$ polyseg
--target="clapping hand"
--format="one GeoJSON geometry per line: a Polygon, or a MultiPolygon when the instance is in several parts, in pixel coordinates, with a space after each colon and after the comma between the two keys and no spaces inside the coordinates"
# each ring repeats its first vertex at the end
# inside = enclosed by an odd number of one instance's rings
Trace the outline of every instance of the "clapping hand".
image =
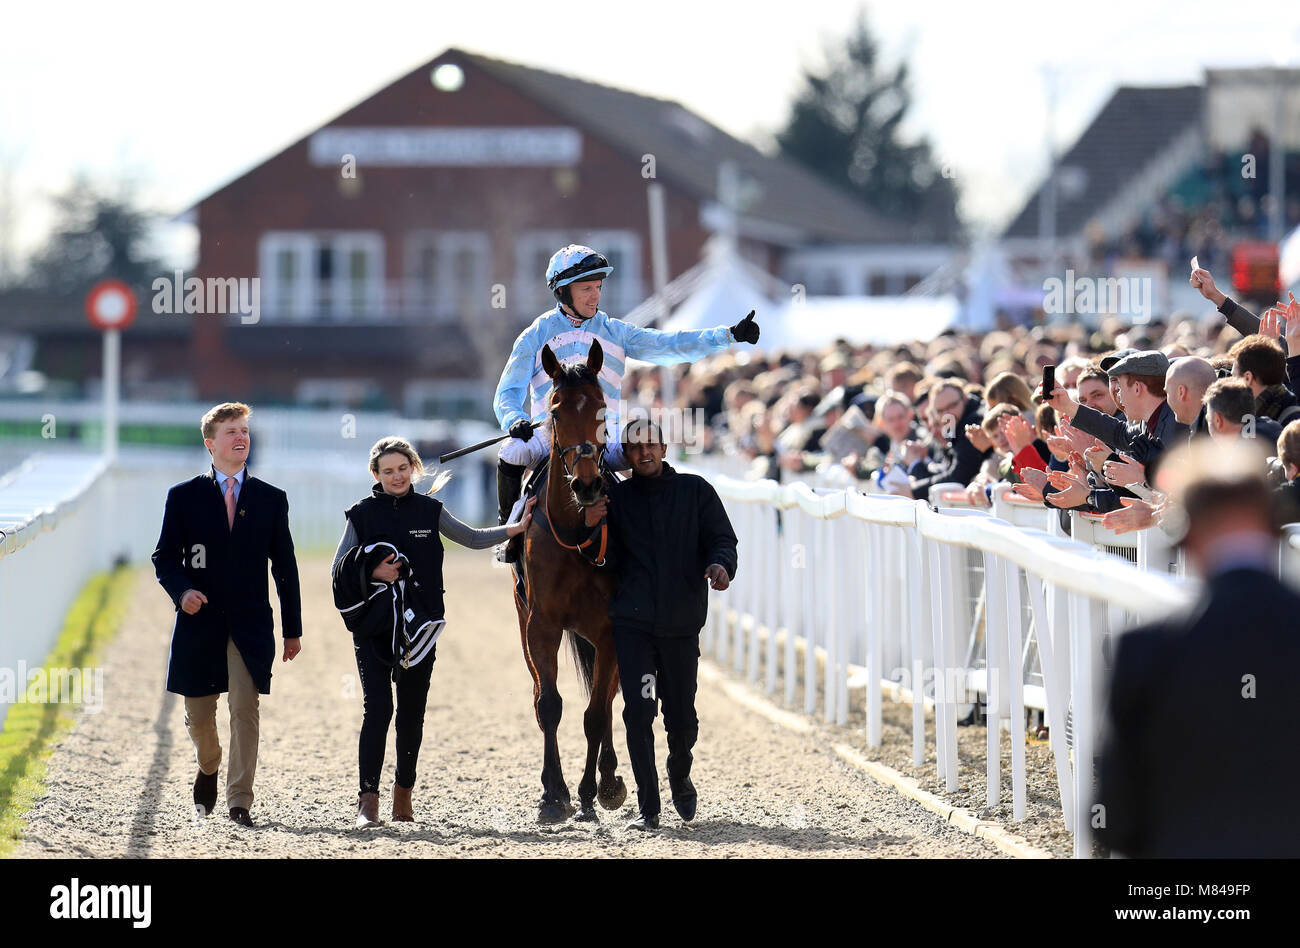
{"type": "Polygon", "coordinates": [[[1039,469],[1026,467],[1019,473],[1023,481],[1039,493],[1040,499],[1044,488],[1048,485],[1049,481],[1048,472],[1039,469]]]}
{"type": "Polygon", "coordinates": [[[1103,472],[1103,466],[1110,454],[1110,449],[1104,445],[1093,445],[1083,452],[1086,461],[1089,467],[1095,472],[1099,474],[1103,472]]]}
{"type": "Polygon", "coordinates": [[[1106,513],[1101,520],[1103,527],[1117,534],[1121,534],[1147,528],[1156,523],[1156,510],[1154,506],[1143,500],[1125,497],[1120,499],[1123,508],[1106,513]]]}
{"type": "Polygon", "coordinates": [[[1013,455],[1033,444],[1035,437],[1034,431],[1027,420],[1021,415],[1005,415],[999,420],[1002,432],[1008,441],[1013,455]]]}
{"type": "Polygon", "coordinates": [[[1120,461],[1107,461],[1104,466],[1104,475],[1107,482],[1117,486],[1124,486],[1134,483],[1141,483],[1145,481],[1145,466],[1125,454],[1119,453],[1120,461]]]}
{"type": "Polygon", "coordinates": [[[1057,425],[1055,433],[1046,437],[1046,442],[1050,451],[1058,461],[1063,461],[1067,460],[1069,453],[1073,450],[1073,446],[1069,439],[1062,434],[1061,426],[1057,425]]]}
{"type": "Polygon", "coordinates": [[[965,428],[965,435],[967,439],[974,448],[981,453],[986,452],[992,445],[990,438],[983,430],[980,425],[972,424],[968,424],[965,428]]]}
{"type": "Polygon", "coordinates": [[[904,443],[904,464],[908,467],[927,456],[927,449],[923,442],[914,440],[910,440],[904,443]]]}
{"type": "Polygon", "coordinates": [[[1013,486],[1012,490],[1016,495],[1035,502],[1041,503],[1044,499],[1043,491],[1039,488],[1027,483],[1018,483],[1013,486]]]}

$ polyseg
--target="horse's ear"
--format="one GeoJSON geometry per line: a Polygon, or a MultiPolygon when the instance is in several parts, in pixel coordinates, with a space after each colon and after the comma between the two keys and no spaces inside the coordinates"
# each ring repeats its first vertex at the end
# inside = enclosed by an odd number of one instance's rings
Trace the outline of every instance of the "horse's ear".
{"type": "Polygon", "coordinates": [[[598,339],[593,339],[589,352],[587,364],[592,373],[598,375],[603,364],[603,349],[598,339]]]}
{"type": "Polygon", "coordinates": [[[545,345],[543,349],[541,359],[542,366],[545,372],[554,380],[560,372],[561,368],[558,361],[549,345],[545,345]]]}

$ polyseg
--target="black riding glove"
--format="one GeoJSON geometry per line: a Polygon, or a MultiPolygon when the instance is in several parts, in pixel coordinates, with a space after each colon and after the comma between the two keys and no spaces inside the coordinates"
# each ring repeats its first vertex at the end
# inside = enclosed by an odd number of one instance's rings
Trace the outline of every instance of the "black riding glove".
{"type": "Polygon", "coordinates": [[[533,437],[533,427],[531,421],[526,419],[515,423],[509,430],[509,435],[513,438],[527,442],[533,437]]]}
{"type": "Polygon", "coordinates": [[[745,342],[755,344],[759,341],[760,329],[758,325],[754,320],[755,311],[751,310],[747,316],[738,323],[730,328],[730,332],[738,342],[745,342]]]}

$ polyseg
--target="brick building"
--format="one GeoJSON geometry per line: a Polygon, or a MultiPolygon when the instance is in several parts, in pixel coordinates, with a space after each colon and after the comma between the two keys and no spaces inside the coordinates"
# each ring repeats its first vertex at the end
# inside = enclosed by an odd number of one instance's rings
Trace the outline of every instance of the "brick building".
{"type": "Polygon", "coordinates": [[[720,167],[729,165],[743,185],[744,202],[731,204],[741,254],[771,273],[798,280],[788,262],[808,258],[809,248],[896,244],[902,230],[788,161],[763,155],[677,104],[450,48],[199,201],[180,216],[198,227],[199,254],[195,278],[260,278],[260,316],[254,324],[229,315],[158,315],[142,299],[141,316],[124,340],[126,395],[136,379],[188,378],[189,393],[200,399],[239,396],[259,402],[392,408],[422,417],[490,417],[490,394],[513,339],[537,314],[553,304],[542,279],[552,251],[569,242],[583,242],[606,252],[616,269],[601,306],[613,315],[624,315],[652,291],[647,185],[651,179],[664,185],[669,278],[695,264],[724,210],[718,198],[720,167]]]}

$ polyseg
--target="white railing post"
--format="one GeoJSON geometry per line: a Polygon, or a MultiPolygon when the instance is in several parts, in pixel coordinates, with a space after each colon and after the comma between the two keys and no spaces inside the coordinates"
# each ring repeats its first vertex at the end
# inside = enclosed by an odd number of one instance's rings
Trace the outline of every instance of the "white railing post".
{"type": "Polygon", "coordinates": [[[1002,560],[1002,566],[1005,582],[1004,591],[1007,622],[1004,646],[1007,653],[1007,675],[1001,689],[1009,703],[1008,711],[1012,756],[1013,820],[1023,820],[1026,815],[1026,787],[1025,722],[1023,680],[1024,616],[1020,592],[1020,568],[1015,564],[1002,560]]]}
{"type": "Polygon", "coordinates": [[[783,668],[784,686],[784,703],[787,708],[794,708],[798,678],[796,636],[801,630],[800,624],[804,577],[798,572],[796,558],[798,543],[797,507],[786,508],[784,520],[784,533],[786,541],[783,547],[786,574],[789,578],[785,615],[786,627],[783,668]]]}
{"type": "Polygon", "coordinates": [[[912,573],[919,580],[913,584],[909,598],[909,633],[910,648],[909,657],[911,672],[913,743],[913,765],[919,768],[923,766],[925,758],[925,708],[923,683],[925,662],[924,634],[931,617],[931,599],[926,593],[929,575],[925,569],[927,558],[923,550],[926,542],[917,528],[911,527],[905,534],[907,541],[906,553],[912,573]]]}
{"type": "Polygon", "coordinates": [[[817,572],[813,567],[813,549],[817,522],[807,514],[801,514],[803,544],[804,576],[803,617],[801,624],[805,649],[804,660],[804,712],[809,715],[815,714],[817,694],[816,656],[815,651],[817,626],[814,611],[814,605],[817,591],[815,587],[817,572]]]}
{"type": "Polygon", "coordinates": [[[986,804],[992,806],[1000,803],[1000,743],[1001,721],[1005,713],[1005,680],[1007,676],[1005,625],[1007,621],[1003,561],[994,554],[984,552],[986,602],[985,625],[986,679],[986,804]]]}
{"type": "Polygon", "coordinates": [[[766,579],[771,594],[767,603],[767,622],[769,633],[766,649],[765,670],[765,694],[772,695],[776,690],[777,650],[778,628],[781,624],[782,606],[788,597],[788,590],[782,580],[781,569],[782,552],[781,535],[778,524],[779,512],[775,506],[767,509],[766,523],[767,533],[765,545],[768,549],[766,579]]]}

